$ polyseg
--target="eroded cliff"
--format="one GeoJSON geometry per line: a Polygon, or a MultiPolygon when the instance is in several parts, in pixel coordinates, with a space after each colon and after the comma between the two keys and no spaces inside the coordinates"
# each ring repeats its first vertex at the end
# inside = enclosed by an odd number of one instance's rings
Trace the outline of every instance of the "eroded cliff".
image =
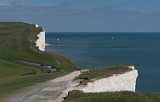
{"type": "MultiPolygon", "coordinates": [[[[38,39],[36,41],[36,46],[40,49],[38,50],[45,51],[45,29],[42,29],[44,30],[37,35],[38,39]]],[[[37,24],[34,26],[39,27],[37,24]]]]}
{"type": "Polygon", "coordinates": [[[132,69],[133,70],[120,74],[115,74],[109,77],[105,78],[98,79],[87,83],[87,85],[83,86],[81,86],[80,90],[82,90],[82,91],[87,93],[90,92],[108,92],[123,91],[131,91],[135,92],[136,86],[136,80],[138,76],[138,71],[133,67],[135,66],[130,66],[128,67],[132,69]]]}

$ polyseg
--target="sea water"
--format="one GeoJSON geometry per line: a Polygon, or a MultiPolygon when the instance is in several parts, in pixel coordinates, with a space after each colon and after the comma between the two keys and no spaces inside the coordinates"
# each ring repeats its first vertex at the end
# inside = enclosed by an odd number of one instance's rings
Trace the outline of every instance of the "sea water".
{"type": "Polygon", "coordinates": [[[106,33],[58,33],[52,32],[54,33],[46,33],[46,43],[51,44],[47,46],[46,47],[46,51],[54,53],[65,56],[67,58],[71,59],[78,67],[82,68],[86,68],[101,67],[114,65],[125,64],[133,64],[138,71],[139,75],[137,80],[136,91],[147,92],[160,92],[160,33],[106,33]],[[60,42],[59,44],[56,44],[56,39],[59,38],[60,42]]]}

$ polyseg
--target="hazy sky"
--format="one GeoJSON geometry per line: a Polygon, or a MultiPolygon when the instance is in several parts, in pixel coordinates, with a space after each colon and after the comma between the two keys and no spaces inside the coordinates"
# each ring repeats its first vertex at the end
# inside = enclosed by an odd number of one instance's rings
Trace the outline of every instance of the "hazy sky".
{"type": "Polygon", "coordinates": [[[1,22],[8,21],[20,21],[39,24],[39,25],[44,27],[48,32],[104,32],[160,32],[160,0],[0,0],[0,20],[1,22]]]}

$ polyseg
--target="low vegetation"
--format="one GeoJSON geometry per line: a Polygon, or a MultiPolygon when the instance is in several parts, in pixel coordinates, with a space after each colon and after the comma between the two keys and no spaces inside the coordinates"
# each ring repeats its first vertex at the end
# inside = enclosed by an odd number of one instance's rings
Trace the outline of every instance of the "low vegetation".
{"type": "Polygon", "coordinates": [[[9,97],[15,94],[17,93],[15,92],[22,91],[26,87],[31,86],[37,83],[44,82],[51,79],[61,76],[77,69],[77,68],[70,60],[58,55],[40,51],[35,45],[35,41],[39,38],[37,36],[41,30],[42,31],[44,30],[40,27],[36,28],[34,24],[30,24],[19,22],[10,23],[8,23],[4,22],[0,23],[0,102],[7,101],[8,101],[9,97]],[[53,66],[58,71],[50,73],[47,73],[43,70],[37,67],[33,66],[25,65],[20,63],[14,62],[17,60],[21,60],[30,62],[37,63],[44,65],[53,66]]]}
{"type": "Polygon", "coordinates": [[[72,91],[74,92],[70,92],[69,96],[63,101],[66,102],[160,102],[160,94],[144,94],[139,92],[133,93],[135,92],[112,92],[96,93],[88,93],[76,92],[72,91]]]}
{"type": "Polygon", "coordinates": [[[80,79],[87,78],[91,79],[95,78],[108,77],[113,75],[114,74],[119,74],[124,73],[128,71],[131,71],[133,69],[129,68],[128,69],[128,65],[118,65],[114,66],[110,66],[102,68],[97,68],[99,69],[95,68],[91,69],[88,71],[83,73],[78,77],[75,79],[80,79]]]}

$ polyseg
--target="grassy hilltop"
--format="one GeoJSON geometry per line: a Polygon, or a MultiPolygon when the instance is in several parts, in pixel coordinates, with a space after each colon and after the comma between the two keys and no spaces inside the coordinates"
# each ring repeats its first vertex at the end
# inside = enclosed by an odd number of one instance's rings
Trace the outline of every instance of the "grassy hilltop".
{"type": "Polygon", "coordinates": [[[35,41],[38,39],[37,35],[44,30],[40,27],[36,28],[34,24],[30,24],[19,22],[9,23],[4,22],[0,23],[0,102],[5,101],[7,101],[8,97],[15,94],[22,89],[28,86],[34,85],[34,84],[46,81],[53,78],[60,76],[77,69],[76,67],[70,60],[58,55],[40,51],[35,45],[35,41]],[[45,65],[52,66],[57,69],[57,72],[47,73],[43,70],[37,67],[31,66],[26,65],[14,62],[16,60],[23,60],[25,61],[37,63],[45,65]],[[30,75],[21,75],[30,71],[34,70],[36,74],[30,75]]]}

